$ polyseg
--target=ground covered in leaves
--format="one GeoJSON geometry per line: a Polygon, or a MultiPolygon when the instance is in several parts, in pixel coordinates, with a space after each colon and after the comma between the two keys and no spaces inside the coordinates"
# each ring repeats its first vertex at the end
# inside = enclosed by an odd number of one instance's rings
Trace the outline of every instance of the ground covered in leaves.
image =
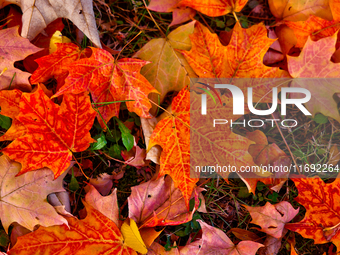
{"type": "MultiPolygon", "coordinates": [[[[186,0],[116,1],[112,0],[28,1],[0,0],[0,221],[0,254],[208,254],[252,255],[297,254],[337,254],[340,250],[340,181],[338,177],[340,156],[340,82],[340,42],[338,32],[340,25],[340,0],[295,1],[289,0],[235,0],[231,1],[209,0],[186,0]],[[256,113],[272,108],[272,90],[280,106],[285,99],[283,86],[290,89],[303,88],[311,92],[311,98],[299,107],[288,103],[286,114],[280,109],[265,116],[256,113]],[[245,104],[243,112],[235,114],[233,94],[213,87],[211,79],[219,83],[239,83],[240,91],[245,94],[250,86],[253,91],[253,107],[245,104]],[[218,162],[234,166],[237,171],[232,173],[195,173],[195,166],[214,166],[218,162]],[[290,167],[294,173],[267,171],[245,174],[241,167],[268,166],[290,167]],[[220,125],[212,132],[205,124],[221,118],[249,125],[220,125]],[[201,104],[203,94],[207,95],[206,117],[201,104]],[[293,119],[298,125],[285,125],[293,119]]],[[[297,91],[290,90],[289,100],[300,98],[297,91]]]]}

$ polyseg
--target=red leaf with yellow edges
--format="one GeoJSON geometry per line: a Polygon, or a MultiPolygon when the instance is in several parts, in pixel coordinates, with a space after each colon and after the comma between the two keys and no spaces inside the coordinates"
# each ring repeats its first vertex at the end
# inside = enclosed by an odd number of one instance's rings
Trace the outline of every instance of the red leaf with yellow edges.
{"type": "Polygon", "coordinates": [[[198,22],[195,23],[195,32],[189,36],[192,43],[192,47],[190,51],[181,51],[190,65],[199,77],[204,78],[270,78],[289,77],[288,73],[276,67],[274,68],[263,65],[263,57],[271,45],[276,40],[267,38],[267,30],[263,24],[258,24],[244,30],[237,22],[234,28],[232,36],[228,46],[223,46],[216,34],[212,34],[208,29],[198,22]]]}
{"type": "Polygon", "coordinates": [[[34,84],[41,82],[45,82],[54,76],[58,83],[58,87],[60,87],[64,84],[64,80],[67,76],[69,71],[68,65],[81,58],[86,57],[86,52],[82,51],[78,46],[72,43],[57,43],[57,50],[53,53],[49,55],[43,57],[36,60],[39,66],[37,70],[33,73],[30,79],[31,83],[34,84]]]}
{"type": "Polygon", "coordinates": [[[189,130],[190,122],[190,94],[188,90],[182,89],[176,97],[174,98],[171,106],[172,110],[172,115],[165,118],[158,123],[151,136],[149,141],[148,150],[155,145],[160,145],[163,150],[160,159],[160,166],[159,177],[168,173],[172,178],[176,186],[181,190],[188,209],[189,209],[189,200],[198,178],[190,178],[190,128],[189,130]]]}
{"type": "Polygon", "coordinates": [[[245,0],[226,0],[228,1],[222,0],[183,0],[179,2],[178,6],[181,7],[189,7],[194,9],[206,15],[213,17],[222,16],[231,12],[240,12],[247,3],[249,1],[245,0]]]}
{"type": "Polygon", "coordinates": [[[84,254],[99,255],[110,254],[133,255],[138,255],[135,251],[124,244],[124,239],[122,234],[114,222],[84,202],[88,216],[84,220],[79,220],[73,217],[66,218],[68,222],[69,226],[64,225],[48,227],[41,227],[37,230],[24,236],[18,238],[18,241],[14,247],[9,251],[8,255],[23,255],[40,254],[77,255],[84,254]]]}
{"type": "Polygon", "coordinates": [[[91,129],[95,116],[95,112],[92,108],[89,96],[84,93],[76,95],[72,94],[65,95],[61,106],[54,104],[44,93],[40,86],[35,93],[24,93],[21,98],[20,103],[20,114],[15,118],[19,121],[26,127],[27,131],[25,135],[18,138],[3,150],[3,153],[12,159],[22,164],[22,168],[19,174],[45,167],[50,168],[54,173],[55,178],[65,171],[69,165],[72,157],[72,152],[78,152],[86,150],[90,143],[94,141],[91,137],[89,131],[91,129]]]}
{"type": "MultiPolygon", "coordinates": [[[[65,82],[65,85],[54,96],[58,96],[66,92],[79,93],[87,90],[91,92],[93,100],[96,104],[124,100],[134,100],[126,102],[129,111],[137,113],[139,116],[147,118],[151,116],[148,112],[151,106],[147,95],[152,92],[158,93],[140,72],[141,68],[149,62],[146,61],[126,58],[116,61],[109,52],[101,49],[91,48],[93,53],[90,58],[78,60],[68,67],[70,73],[65,82]]],[[[98,110],[102,117],[98,116],[98,120],[104,128],[103,118],[106,123],[114,116],[118,116],[120,103],[101,105],[98,110]]]]}
{"type": "Polygon", "coordinates": [[[340,248],[340,234],[339,230],[340,216],[340,181],[337,177],[334,182],[325,184],[323,180],[318,177],[312,178],[298,178],[302,176],[296,176],[296,178],[292,178],[298,190],[299,195],[294,199],[300,204],[305,207],[306,211],[305,217],[299,222],[286,224],[284,228],[297,232],[306,238],[314,239],[314,244],[321,244],[329,242],[333,242],[337,247],[338,252],[340,248]]]}

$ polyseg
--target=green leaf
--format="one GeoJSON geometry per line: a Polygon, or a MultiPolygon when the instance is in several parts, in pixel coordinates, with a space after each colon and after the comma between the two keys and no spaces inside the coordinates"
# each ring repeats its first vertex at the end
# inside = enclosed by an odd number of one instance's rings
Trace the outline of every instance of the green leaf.
{"type": "Polygon", "coordinates": [[[97,141],[97,142],[92,144],[91,147],[92,150],[99,150],[103,148],[107,143],[105,136],[102,132],[99,137],[95,137],[95,138],[97,141]]]}
{"type": "Polygon", "coordinates": [[[0,127],[7,130],[10,128],[11,124],[11,119],[9,117],[5,116],[4,116],[0,114],[0,127]]]}
{"type": "Polygon", "coordinates": [[[9,237],[4,230],[0,230],[0,246],[5,247],[7,247],[9,243],[10,239],[9,241],[9,237]]]}
{"type": "Polygon", "coordinates": [[[121,155],[121,151],[125,149],[124,148],[117,144],[115,144],[109,148],[109,155],[114,158],[118,159],[122,159],[121,155]]]}
{"type": "Polygon", "coordinates": [[[73,168],[72,169],[72,175],[71,180],[69,184],[69,187],[70,191],[74,192],[79,189],[80,186],[77,180],[74,175],[73,168]]]}
{"type": "Polygon", "coordinates": [[[317,113],[313,119],[316,123],[320,124],[324,124],[328,123],[328,117],[327,117],[320,113],[318,113],[318,115],[317,113]]]}
{"type": "Polygon", "coordinates": [[[118,126],[121,132],[122,138],[123,143],[128,152],[129,151],[133,148],[134,144],[134,138],[131,134],[130,132],[131,132],[117,117],[116,119],[118,123],[118,126]]]}

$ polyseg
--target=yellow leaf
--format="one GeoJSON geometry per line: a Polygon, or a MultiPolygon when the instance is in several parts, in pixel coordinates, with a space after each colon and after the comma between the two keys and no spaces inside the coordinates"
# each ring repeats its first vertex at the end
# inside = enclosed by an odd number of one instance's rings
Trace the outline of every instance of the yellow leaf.
{"type": "Polygon", "coordinates": [[[124,222],[121,228],[121,231],[123,235],[125,245],[129,247],[142,254],[146,254],[148,251],[139,231],[136,222],[132,219],[128,219],[128,220],[124,222]]]}
{"type": "Polygon", "coordinates": [[[56,31],[53,35],[50,40],[49,50],[49,54],[50,54],[54,53],[57,49],[56,43],[69,43],[72,41],[67,37],[62,35],[60,31],[56,31]]]}

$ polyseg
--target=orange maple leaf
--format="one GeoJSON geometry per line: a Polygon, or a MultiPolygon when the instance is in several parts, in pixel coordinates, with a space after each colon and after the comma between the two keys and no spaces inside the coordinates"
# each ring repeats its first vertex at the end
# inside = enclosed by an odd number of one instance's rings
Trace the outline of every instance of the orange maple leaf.
{"type": "Polygon", "coordinates": [[[28,133],[16,139],[8,146],[1,151],[9,157],[22,164],[22,168],[19,174],[45,167],[50,168],[54,173],[55,178],[65,171],[69,165],[72,158],[72,152],[79,152],[87,149],[90,143],[94,141],[91,137],[89,131],[92,126],[95,116],[95,112],[92,108],[89,96],[84,93],[76,95],[72,94],[65,95],[61,106],[54,104],[44,93],[40,86],[35,93],[25,93],[21,96],[20,103],[20,114],[15,118],[19,121],[26,127],[28,133]]]}
{"type": "Polygon", "coordinates": [[[160,145],[163,150],[160,159],[160,167],[161,165],[158,178],[168,173],[172,178],[176,186],[181,190],[188,209],[189,209],[189,201],[193,190],[198,179],[199,178],[190,178],[190,109],[190,94],[188,90],[184,88],[179,93],[173,100],[171,107],[173,114],[161,120],[156,126],[150,138],[148,149],[149,150],[155,145],[160,145]]]}
{"type": "Polygon", "coordinates": [[[192,43],[192,47],[190,51],[181,51],[190,65],[199,77],[204,78],[270,78],[289,77],[288,73],[278,68],[268,67],[263,64],[263,57],[271,45],[276,40],[267,38],[267,30],[263,24],[255,25],[247,29],[243,29],[238,23],[235,25],[231,39],[228,46],[223,46],[216,34],[212,34],[208,29],[198,22],[195,23],[195,32],[189,36],[192,43]]]}
{"type": "Polygon", "coordinates": [[[87,211],[87,216],[84,220],[79,220],[74,217],[70,217],[66,218],[69,225],[54,226],[50,227],[41,227],[37,230],[24,236],[18,238],[18,241],[13,248],[9,251],[8,255],[42,254],[77,255],[84,254],[99,255],[110,254],[133,255],[138,255],[135,251],[126,245],[122,234],[114,222],[86,203],[84,203],[87,211]]]}
{"type": "Polygon", "coordinates": [[[296,176],[292,178],[298,190],[299,194],[295,199],[295,200],[306,208],[306,213],[304,218],[299,222],[286,224],[285,228],[299,233],[306,238],[314,239],[315,244],[323,244],[331,241],[337,246],[338,252],[340,248],[340,234],[339,230],[340,216],[340,181],[337,177],[334,182],[325,184],[323,180],[318,177],[312,178],[303,178],[303,176],[296,176]]]}
{"type": "Polygon", "coordinates": [[[53,96],[58,96],[66,92],[79,93],[87,90],[91,93],[93,101],[100,106],[98,110],[102,117],[98,116],[98,120],[104,128],[103,118],[106,123],[114,116],[118,116],[120,103],[104,104],[106,103],[123,100],[131,100],[126,102],[127,107],[129,111],[137,113],[141,117],[150,118],[148,111],[152,107],[147,95],[152,92],[158,93],[146,79],[145,77],[140,74],[140,69],[149,62],[141,60],[125,58],[116,61],[109,52],[101,49],[92,48],[92,54],[90,58],[83,59],[79,60],[68,66],[70,74],[65,81],[65,85],[53,96]]]}
{"type": "Polygon", "coordinates": [[[58,49],[54,53],[35,60],[39,66],[37,70],[33,73],[30,79],[31,83],[34,84],[41,82],[45,82],[53,77],[57,80],[59,89],[64,83],[64,81],[67,76],[69,72],[68,65],[79,59],[86,57],[87,51],[83,51],[76,45],[72,43],[56,43],[58,49]]]}
{"type": "Polygon", "coordinates": [[[194,9],[206,15],[213,17],[221,16],[227,14],[231,12],[240,12],[247,3],[249,1],[245,0],[202,0],[181,0],[177,6],[182,7],[189,7],[194,9]]]}

